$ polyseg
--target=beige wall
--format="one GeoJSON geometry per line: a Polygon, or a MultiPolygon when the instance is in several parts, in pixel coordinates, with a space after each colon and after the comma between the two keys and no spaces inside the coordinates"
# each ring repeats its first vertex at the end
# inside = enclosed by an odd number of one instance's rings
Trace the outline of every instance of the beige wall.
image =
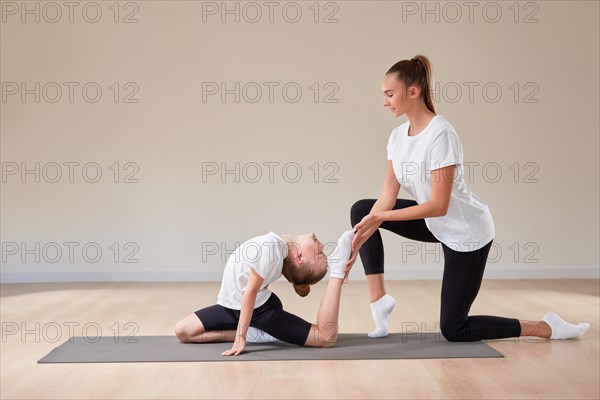
{"type": "MultiPolygon", "coordinates": [[[[433,60],[438,86],[436,110],[455,126],[464,146],[468,186],[489,204],[496,226],[496,241],[486,273],[491,277],[560,277],[599,276],[599,2],[589,1],[492,2],[423,2],[380,1],[298,2],[227,2],[229,9],[239,8],[240,23],[235,22],[236,13],[222,16],[223,3],[194,1],[140,1],[120,4],[118,17],[113,2],[74,2],[71,23],[68,6],[60,3],[2,1],[1,51],[2,263],[2,281],[87,280],[219,279],[226,257],[240,241],[268,231],[298,233],[314,230],[324,242],[333,242],[349,225],[349,210],[355,200],[378,196],[386,161],[385,147],[391,130],[406,119],[395,119],[381,106],[380,79],[395,61],[421,53],[433,60]],[[241,168],[238,173],[208,175],[210,167],[223,165],[229,169],[241,168]],[[224,98],[209,91],[223,83],[233,91],[224,98]],[[39,184],[34,173],[21,176],[24,168],[35,170],[39,162],[39,184]],[[235,83],[240,82],[240,102],[235,102],[235,83]],[[103,91],[100,99],[92,103],[97,86],[103,91]],[[54,184],[57,164],[63,176],[54,184]],[[26,14],[23,4],[40,14],[26,14]],[[69,165],[73,165],[73,182],[69,181],[69,165]],[[290,23],[301,9],[300,21],[290,23]],[[98,169],[103,175],[92,184],[98,169]],[[263,95],[253,102],[260,87],[263,95]],[[103,13],[95,23],[97,8],[103,13]],[[103,252],[96,262],[96,248],[103,252]]],[[[391,278],[439,277],[443,259],[438,246],[425,246],[384,233],[386,266],[391,278]]],[[[353,270],[353,279],[365,278],[359,261],[353,270]]]]}

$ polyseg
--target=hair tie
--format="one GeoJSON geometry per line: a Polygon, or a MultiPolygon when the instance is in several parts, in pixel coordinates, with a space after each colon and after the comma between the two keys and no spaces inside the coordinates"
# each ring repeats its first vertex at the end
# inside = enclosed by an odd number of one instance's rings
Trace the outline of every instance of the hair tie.
{"type": "Polygon", "coordinates": [[[411,61],[415,62],[419,64],[421,63],[419,59],[412,58],[411,61]]]}

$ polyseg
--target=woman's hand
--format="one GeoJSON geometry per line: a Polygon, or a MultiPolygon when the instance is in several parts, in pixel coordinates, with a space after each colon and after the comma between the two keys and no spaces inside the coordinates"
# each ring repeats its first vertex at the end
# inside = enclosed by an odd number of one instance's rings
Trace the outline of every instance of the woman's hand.
{"type": "Polygon", "coordinates": [[[352,242],[352,248],[360,248],[370,237],[379,227],[383,221],[383,217],[381,212],[375,212],[367,215],[357,224],[356,224],[354,228],[356,232],[352,242]]]}
{"type": "Polygon", "coordinates": [[[234,343],[233,347],[229,350],[223,352],[222,355],[227,356],[234,355],[238,355],[243,353],[245,349],[245,346],[246,342],[245,338],[238,337],[234,343]]]}
{"type": "Polygon", "coordinates": [[[347,273],[343,282],[347,284],[349,272],[353,265],[362,246],[379,227],[383,221],[382,213],[378,212],[367,214],[360,222],[354,226],[356,233],[352,242],[352,251],[351,256],[346,265],[344,271],[347,273]]]}

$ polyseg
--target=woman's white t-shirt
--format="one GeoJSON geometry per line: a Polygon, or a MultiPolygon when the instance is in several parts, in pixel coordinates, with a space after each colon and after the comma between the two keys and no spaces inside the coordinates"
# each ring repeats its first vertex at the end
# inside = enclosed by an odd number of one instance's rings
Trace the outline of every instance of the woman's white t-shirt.
{"type": "Polygon", "coordinates": [[[392,161],[395,176],[402,187],[420,204],[431,199],[432,192],[431,171],[456,164],[456,171],[448,211],[445,216],[425,218],[426,225],[436,238],[455,251],[472,251],[482,248],[494,238],[495,232],[492,216],[486,203],[467,188],[463,172],[463,149],[457,133],[447,120],[438,114],[434,116],[426,128],[415,136],[408,136],[409,121],[392,130],[387,147],[387,158],[392,161]]]}
{"type": "Polygon", "coordinates": [[[229,257],[223,274],[221,287],[218,296],[217,303],[230,309],[241,310],[242,299],[247,286],[251,268],[264,279],[257,294],[254,308],[258,308],[268,300],[272,292],[264,288],[282,276],[283,261],[288,255],[288,247],[286,242],[274,232],[268,233],[248,240],[238,247],[229,257]]]}

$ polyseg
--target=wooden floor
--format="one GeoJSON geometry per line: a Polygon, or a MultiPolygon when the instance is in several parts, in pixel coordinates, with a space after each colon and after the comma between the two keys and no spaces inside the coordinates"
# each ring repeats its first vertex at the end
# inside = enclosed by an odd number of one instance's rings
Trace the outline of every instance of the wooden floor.
{"type": "MultiPolygon", "coordinates": [[[[546,311],[554,311],[570,322],[590,321],[591,329],[579,340],[511,339],[488,341],[490,345],[505,355],[503,359],[463,359],[241,362],[58,364],[36,364],[37,360],[70,337],[69,325],[74,336],[88,335],[95,336],[99,327],[103,336],[123,335],[172,335],[175,322],[196,309],[214,304],[220,283],[103,283],[1,284],[1,316],[2,325],[0,399],[103,399],[280,398],[366,398],[507,399],[511,398],[596,399],[600,397],[600,359],[599,354],[600,284],[599,280],[484,280],[480,293],[471,310],[471,315],[482,314],[539,320],[546,311]]],[[[390,326],[392,332],[400,332],[416,323],[423,330],[438,331],[440,281],[388,281],[387,289],[398,301],[390,326]]],[[[368,332],[372,327],[365,281],[353,282],[343,288],[340,322],[341,332],[368,332]]],[[[269,287],[279,295],[286,309],[314,322],[324,283],[317,284],[307,298],[299,298],[288,283],[276,282],[269,287]]]]}

